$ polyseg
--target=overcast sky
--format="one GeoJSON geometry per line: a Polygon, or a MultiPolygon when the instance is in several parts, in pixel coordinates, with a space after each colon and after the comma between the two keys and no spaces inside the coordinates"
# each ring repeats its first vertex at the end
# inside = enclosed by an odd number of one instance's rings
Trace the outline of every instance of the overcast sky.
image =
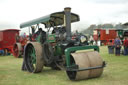
{"type": "Polygon", "coordinates": [[[94,24],[98,24],[111,23],[115,24],[119,23],[123,23],[128,22],[128,0],[0,0],[0,29],[11,28],[15,28],[19,29],[19,27],[20,23],[37,18],[54,12],[63,11],[63,8],[67,7],[71,7],[72,9],[71,11],[77,14],[79,14],[80,18],[80,22],[74,24],[77,24],[72,27],[75,29],[87,28],[89,25],[94,24]]]}

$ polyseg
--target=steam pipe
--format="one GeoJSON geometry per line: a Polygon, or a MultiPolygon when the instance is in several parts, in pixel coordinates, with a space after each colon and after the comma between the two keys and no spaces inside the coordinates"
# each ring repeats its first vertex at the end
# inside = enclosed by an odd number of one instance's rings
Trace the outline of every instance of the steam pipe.
{"type": "Polygon", "coordinates": [[[66,37],[69,42],[71,39],[71,11],[70,13],[71,9],[72,8],[66,7],[68,8],[64,8],[65,15],[64,20],[65,18],[65,23],[66,27],[65,25],[66,29],[66,35],[67,33],[66,37]]]}

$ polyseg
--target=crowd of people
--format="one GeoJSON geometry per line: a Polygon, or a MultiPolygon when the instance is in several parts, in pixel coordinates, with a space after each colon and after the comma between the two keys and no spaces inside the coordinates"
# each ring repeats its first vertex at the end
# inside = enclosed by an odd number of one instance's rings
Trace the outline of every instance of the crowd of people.
{"type": "Polygon", "coordinates": [[[125,37],[123,41],[122,42],[118,36],[114,41],[115,50],[115,54],[116,56],[120,56],[122,46],[124,48],[123,53],[124,55],[128,55],[128,37],[125,37]]]}

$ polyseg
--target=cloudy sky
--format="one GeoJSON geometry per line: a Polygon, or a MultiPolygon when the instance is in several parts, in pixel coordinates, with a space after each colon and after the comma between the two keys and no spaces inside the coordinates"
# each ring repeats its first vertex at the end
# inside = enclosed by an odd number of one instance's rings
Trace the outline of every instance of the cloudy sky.
{"type": "Polygon", "coordinates": [[[88,27],[89,25],[94,24],[98,24],[111,23],[115,24],[119,23],[123,23],[128,22],[128,0],[0,0],[0,29],[12,28],[16,28],[19,29],[19,27],[20,23],[46,15],[54,12],[63,11],[63,8],[67,7],[71,7],[72,8],[72,12],[79,14],[80,18],[80,22],[74,24],[77,24],[72,27],[75,29],[83,29],[88,27]]]}

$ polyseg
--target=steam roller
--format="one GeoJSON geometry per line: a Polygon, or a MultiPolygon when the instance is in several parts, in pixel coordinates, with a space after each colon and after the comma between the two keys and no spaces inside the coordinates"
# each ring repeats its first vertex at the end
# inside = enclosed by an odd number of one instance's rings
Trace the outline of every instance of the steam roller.
{"type": "Polygon", "coordinates": [[[29,33],[30,38],[29,42],[25,45],[24,50],[24,56],[23,61],[22,70],[27,71],[32,73],[36,73],[41,72],[44,66],[46,67],[50,67],[51,69],[58,70],[65,70],[70,80],[80,80],[92,78],[99,77],[101,76],[103,72],[103,68],[106,66],[105,61],[103,61],[101,57],[98,52],[99,52],[99,47],[97,46],[91,46],[87,45],[87,39],[84,35],[76,33],[75,34],[71,33],[71,23],[76,22],[80,20],[78,15],[70,12],[71,10],[71,8],[67,7],[61,12],[56,12],[49,15],[32,20],[21,24],[20,27],[21,28],[29,27],[29,30],[32,30],[32,33],[29,33]],[[44,29],[40,27],[40,24],[42,24],[46,27],[44,29]],[[93,51],[90,50],[94,49],[93,50],[93,51]],[[37,30],[39,31],[34,31],[37,30]]]}

